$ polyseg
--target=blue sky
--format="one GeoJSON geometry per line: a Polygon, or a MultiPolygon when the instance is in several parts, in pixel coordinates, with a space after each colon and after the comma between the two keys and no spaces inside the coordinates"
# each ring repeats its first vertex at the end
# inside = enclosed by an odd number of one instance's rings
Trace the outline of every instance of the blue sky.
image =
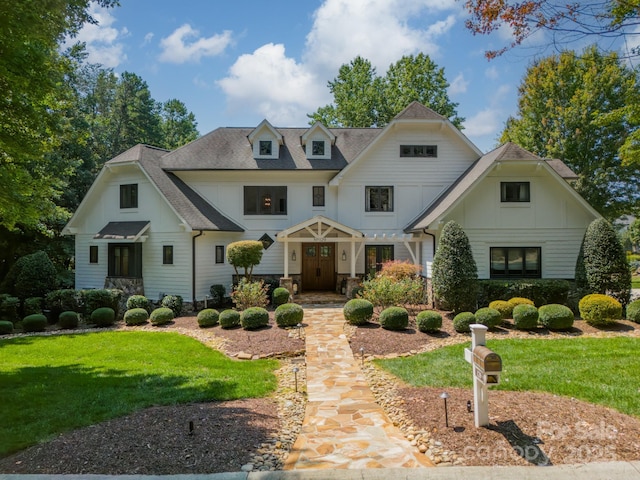
{"type": "Polygon", "coordinates": [[[309,122],[305,115],[332,101],[326,82],[336,77],[339,67],[360,55],[370,60],[380,74],[404,55],[425,52],[446,72],[451,99],[459,104],[458,113],[466,119],[464,132],[483,152],[493,149],[507,117],[516,113],[518,86],[537,49],[520,48],[490,62],[484,58],[484,50],[503,46],[509,39],[502,31],[489,36],[474,36],[463,27],[466,16],[461,0],[237,0],[233,1],[205,0],[122,0],[122,6],[107,10],[92,8],[99,25],[85,26],[77,39],[87,42],[89,60],[112,68],[117,72],[129,71],[139,74],[148,84],[155,100],[179,99],[195,114],[201,134],[226,126],[255,126],[265,118],[277,127],[302,126],[309,122]]]}

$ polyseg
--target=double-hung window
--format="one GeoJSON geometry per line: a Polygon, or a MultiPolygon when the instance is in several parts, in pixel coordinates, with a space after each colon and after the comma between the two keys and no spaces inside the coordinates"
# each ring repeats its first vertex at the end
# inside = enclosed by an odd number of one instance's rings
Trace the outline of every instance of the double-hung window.
{"type": "Polygon", "coordinates": [[[131,208],[138,208],[138,184],[126,184],[124,185],[120,185],[120,209],[131,208]]]}
{"type": "Polygon", "coordinates": [[[370,212],[393,212],[393,186],[367,186],[365,189],[365,211],[370,212]]]}

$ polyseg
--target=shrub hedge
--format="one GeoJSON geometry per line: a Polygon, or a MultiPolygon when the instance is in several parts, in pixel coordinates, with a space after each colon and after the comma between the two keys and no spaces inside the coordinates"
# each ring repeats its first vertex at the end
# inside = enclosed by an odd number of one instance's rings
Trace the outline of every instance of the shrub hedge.
{"type": "Polygon", "coordinates": [[[135,307],[137,308],[132,308],[126,311],[124,315],[124,320],[126,324],[132,326],[146,324],[149,318],[149,312],[145,308],[139,307],[135,307]]]}
{"type": "Polygon", "coordinates": [[[198,313],[197,317],[197,321],[200,328],[205,328],[212,327],[218,324],[219,318],[219,312],[214,309],[204,309],[198,313]]]}
{"type": "Polygon", "coordinates": [[[18,297],[14,297],[8,294],[0,295],[0,319],[9,321],[14,322],[18,320],[18,312],[20,301],[18,297]]]}
{"type": "Polygon", "coordinates": [[[132,295],[127,299],[126,306],[127,310],[138,309],[136,308],[141,308],[145,310],[149,313],[151,311],[152,307],[150,300],[146,296],[142,295],[132,295]]]}
{"type": "Polygon", "coordinates": [[[374,307],[372,303],[365,299],[355,298],[348,301],[343,308],[343,314],[347,322],[352,325],[364,325],[372,318],[374,311],[374,307]]]}
{"type": "Polygon", "coordinates": [[[409,321],[409,316],[408,312],[405,308],[392,306],[385,309],[380,313],[379,319],[381,327],[385,329],[397,331],[407,329],[409,321]]]}
{"type": "Polygon", "coordinates": [[[304,310],[300,305],[293,303],[287,303],[277,307],[275,311],[275,320],[277,325],[282,328],[289,327],[293,327],[303,322],[304,310]]]}
{"type": "Polygon", "coordinates": [[[515,305],[509,302],[502,300],[495,300],[489,303],[489,308],[496,310],[501,314],[502,319],[507,319],[512,317],[512,312],[515,305]]]}
{"type": "MultiPolygon", "coordinates": [[[[26,315],[37,314],[42,313],[43,297],[28,297],[23,302],[23,313],[26,317],[26,315]]],[[[53,317],[51,318],[55,319],[58,317],[53,317]]]]}
{"type": "Polygon", "coordinates": [[[104,327],[114,325],[116,317],[114,309],[109,307],[101,307],[94,309],[90,316],[91,323],[92,323],[99,327],[104,327]]]}
{"type": "Polygon", "coordinates": [[[111,308],[114,312],[115,317],[117,318],[119,313],[119,307],[120,300],[124,292],[122,290],[114,289],[95,289],[91,290],[80,290],[80,296],[84,309],[84,313],[90,314],[96,309],[104,307],[111,308]]]}
{"type": "Polygon", "coordinates": [[[289,295],[289,290],[283,287],[278,287],[273,291],[272,298],[272,305],[275,307],[279,306],[288,302],[290,294],[289,295]]]}
{"type": "Polygon", "coordinates": [[[453,325],[456,332],[462,333],[466,333],[470,332],[470,325],[476,323],[475,315],[471,312],[461,312],[454,317],[453,321],[453,325]]]}
{"type": "Polygon", "coordinates": [[[5,320],[0,320],[0,335],[5,335],[13,333],[13,322],[5,320]]]}
{"type": "Polygon", "coordinates": [[[230,328],[234,328],[240,326],[240,313],[232,309],[226,309],[219,313],[219,323],[221,327],[226,329],[230,328]]]}
{"type": "Polygon", "coordinates": [[[161,306],[172,310],[173,316],[174,318],[180,316],[182,312],[184,302],[182,296],[178,295],[166,295],[161,302],[161,306]]]}
{"type": "Polygon", "coordinates": [[[535,306],[527,304],[519,304],[514,307],[512,314],[515,328],[521,330],[526,330],[533,329],[537,327],[539,315],[538,310],[535,306]]]}
{"type": "Polygon", "coordinates": [[[568,307],[558,304],[549,304],[541,306],[538,310],[539,316],[539,324],[551,330],[566,330],[572,327],[574,322],[574,314],[568,307]]]}
{"type": "Polygon", "coordinates": [[[493,328],[501,324],[503,319],[501,313],[497,310],[492,308],[486,307],[478,309],[475,313],[475,318],[477,322],[488,327],[489,328],[493,328]]]}
{"type": "Polygon", "coordinates": [[[618,320],[622,318],[622,306],[620,302],[614,298],[603,294],[590,294],[583,297],[579,303],[579,310],[581,318],[585,320],[590,325],[598,327],[614,324],[618,320]]]}
{"type": "Polygon", "coordinates": [[[44,332],[47,325],[47,318],[42,314],[33,314],[27,316],[23,318],[22,323],[22,327],[24,332],[44,332]]]}
{"type": "Polygon", "coordinates": [[[478,280],[478,286],[479,290],[478,297],[478,306],[487,306],[492,299],[508,300],[514,297],[520,297],[531,299],[536,306],[555,303],[562,304],[566,303],[571,284],[568,280],[556,279],[531,279],[509,280],[478,280]]]}
{"type": "Polygon", "coordinates": [[[240,323],[243,329],[248,330],[257,329],[269,325],[269,314],[267,310],[262,307],[250,307],[242,312],[240,318],[240,323]]]}
{"type": "Polygon", "coordinates": [[[442,326],[442,316],[438,312],[431,310],[426,310],[418,313],[416,317],[416,322],[418,330],[422,332],[435,332],[439,330],[442,326]]]}
{"type": "Polygon", "coordinates": [[[52,318],[59,318],[60,313],[67,311],[81,312],[80,303],[80,296],[79,292],[73,289],[59,289],[47,293],[45,297],[45,308],[49,310],[52,318]]]}
{"type": "Polygon", "coordinates": [[[159,307],[152,311],[150,315],[150,320],[152,325],[159,326],[167,324],[171,322],[175,317],[174,312],[171,308],[167,307],[159,307]]]}
{"type": "Polygon", "coordinates": [[[78,328],[79,320],[77,312],[73,311],[67,311],[59,313],[61,314],[58,317],[58,324],[60,328],[65,329],[73,329],[78,328]]]}
{"type": "Polygon", "coordinates": [[[215,284],[210,286],[211,304],[217,306],[221,305],[224,301],[226,293],[225,286],[221,284],[215,284]]]}
{"type": "Polygon", "coordinates": [[[631,321],[638,323],[640,323],[640,299],[633,301],[627,305],[626,312],[626,318],[631,321]]]}

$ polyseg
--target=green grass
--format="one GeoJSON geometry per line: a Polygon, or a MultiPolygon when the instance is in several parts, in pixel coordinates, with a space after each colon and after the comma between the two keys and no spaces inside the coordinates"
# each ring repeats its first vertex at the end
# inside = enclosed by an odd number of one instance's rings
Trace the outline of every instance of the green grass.
{"type": "Polygon", "coordinates": [[[640,277],[636,276],[635,275],[632,279],[632,283],[631,288],[638,289],[640,289],[640,277]]]}
{"type": "Polygon", "coordinates": [[[0,457],[49,438],[64,431],[93,424],[154,405],[170,405],[189,402],[228,400],[269,395],[276,387],[277,381],[273,372],[279,363],[274,360],[243,362],[234,361],[192,339],[175,333],[145,332],[105,332],[98,333],[41,337],[37,336],[0,340],[0,457]]]}
{"type": "MultiPolygon", "coordinates": [[[[495,389],[517,391],[539,391],[576,398],[589,402],[612,407],[623,413],[640,416],[640,403],[638,399],[640,388],[640,339],[624,337],[611,338],[575,338],[544,340],[526,339],[493,340],[487,342],[487,346],[502,356],[503,369],[500,385],[495,389]]],[[[464,359],[464,347],[470,347],[468,343],[444,348],[411,357],[376,361],[380,366],[409,384],[415,386],[449,387],[472,388],[472,368],[464,359]]]]}

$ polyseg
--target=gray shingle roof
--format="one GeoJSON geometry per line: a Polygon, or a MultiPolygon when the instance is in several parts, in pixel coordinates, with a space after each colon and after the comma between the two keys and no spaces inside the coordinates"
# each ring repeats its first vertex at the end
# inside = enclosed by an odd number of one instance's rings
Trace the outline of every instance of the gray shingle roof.
{"type": "Polygon", "coordinates": [[[394,117],[394,120],[435,120],[442,121],[447,119],[433,110],[416,101],[413,101],[402,111],[394,117]]]}

